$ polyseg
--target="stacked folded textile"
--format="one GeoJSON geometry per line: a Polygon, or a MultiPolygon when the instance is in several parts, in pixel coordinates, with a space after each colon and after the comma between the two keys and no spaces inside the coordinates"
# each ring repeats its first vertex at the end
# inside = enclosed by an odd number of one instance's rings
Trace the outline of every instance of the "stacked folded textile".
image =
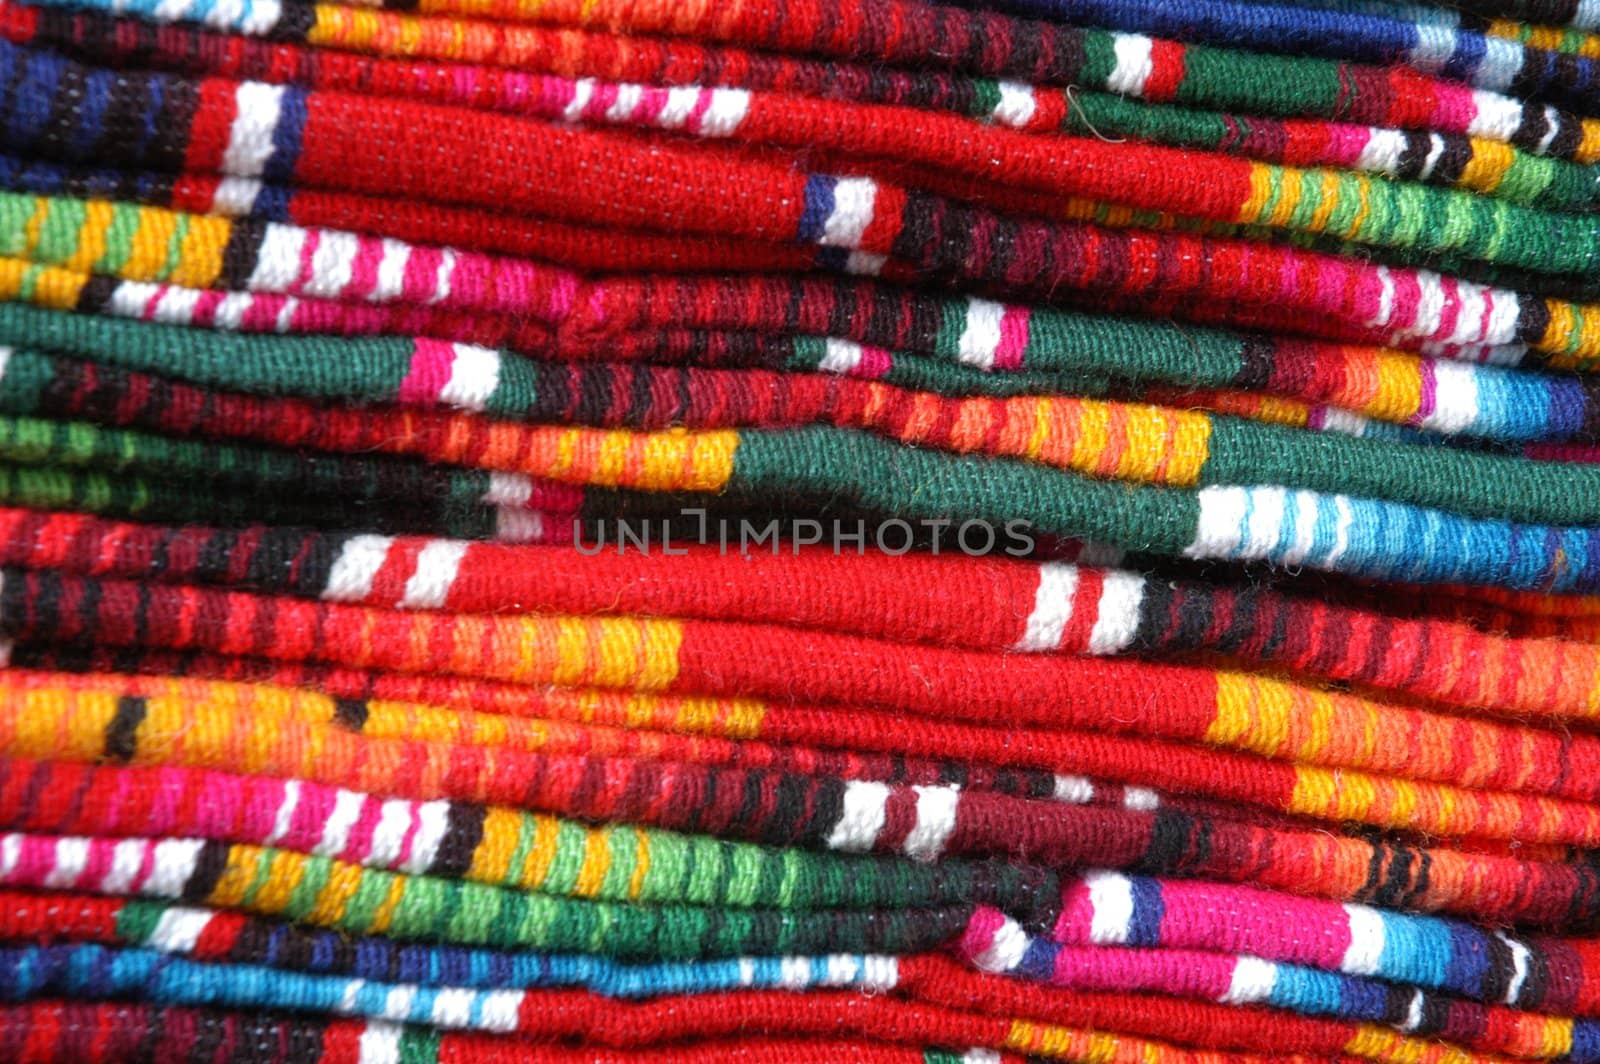
{"type": "Polygon", "coordinates": [[[918,1061],[1600,1061],[1600,4],[1592,0],[723,0],[0,0],[0,956],[0,1061],[918,1061]]]}

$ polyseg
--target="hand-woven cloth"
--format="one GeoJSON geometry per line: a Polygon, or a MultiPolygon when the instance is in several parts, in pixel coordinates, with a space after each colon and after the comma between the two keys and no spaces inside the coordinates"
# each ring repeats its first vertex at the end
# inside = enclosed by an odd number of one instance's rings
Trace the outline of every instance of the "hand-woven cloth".
{"type": "Polygon", "coordinates": [[[228,0],[30,0],[0,5],[0,1060],[41,1061],[916,1063],[1600,1062],[1600,4],[1592,0],[228,0]]]}

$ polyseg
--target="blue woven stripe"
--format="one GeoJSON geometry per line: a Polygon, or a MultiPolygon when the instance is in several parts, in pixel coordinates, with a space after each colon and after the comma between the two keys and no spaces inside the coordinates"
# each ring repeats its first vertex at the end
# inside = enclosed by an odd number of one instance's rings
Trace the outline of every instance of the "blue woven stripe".
{"type": "Polygon", "coordinates": [[[814,243],[820,241],[824,235],[825,225],[835,206],[834,189],[835,183],[832,178],[815,174],[808,177],[804,191],[804,208],[796,236],[797,241],[804,243],[814,243]]]}
{"type": "Polygon", "coordinates": [[[65,61],[43,52],[24,51],[0,39],[0,74],[13,89],[6,97],[15,104],[5,117],[4,129],[9,142],[15,145],[31,144],[38,136],[48,120],[53,100],[57,92],[61,76],[66,68],[65,61]]]}
{"type": "Polygon", "coordinates": [[[305,89],[291,86],[284,89],[277,121],[273,131],[273,150],[264,167],[263,176],[267,181],[284,182],[291,180],[301,147],[301,139],[307,115],[307,93],[305,89]]]}
{"type": "Polygon", "coordinates": [[[1281,565],[1295,561],[1290,552],[1300,502],[1309,499],[1317,514],[1307,564],[1376,578],[1414,582],[1461,582],[1495,584],[1528,590],[1585,591],[1600,588],[1600,552],[1595,549],[1600,530],[1523,525],[1501,520],[1468,518],[1387,501],[1290,492],[1267,549],[1249,549],[1249,532],[1265,491],[1281,489],[1248,488],[1238,532],[1239,546],[1226,556],[1240,559],[1257,558],[1281,565]],[[1350,513],[1344,549],[1338,550],[1339,507],[1341,500],[1350,513]]]}
{"type": "MultiPolygon", "coordinates": [[[[116,948],[93,944],[0,948],[0,1000],[18,1001],[55,994],[89,997],[136,995],[162,1004],[347,1011],[375,1016],[386,1014],[398,986],[414,990],[409,1015],[389,1017],[425,1023],[432,1020],[432,1003],[444,986],[415,986],[337,975],[310,974],[262,966],[203,963],[150,950],[116,948]]],[[[527,954],[516,964],[522,979],[513,984],[468,990],[480,997],[471,1007],[482,1008],[481,995],[500,990],[579,987],[613,997],[644,997],[656,995],[713,992],[739,988],[776,989],[841,984],[831,977],[838,967],[838,958],[766,958],[626,967],[585,956],[527,954]]],[[[856,957],[859,972],[867,959],[856,957]]]]}

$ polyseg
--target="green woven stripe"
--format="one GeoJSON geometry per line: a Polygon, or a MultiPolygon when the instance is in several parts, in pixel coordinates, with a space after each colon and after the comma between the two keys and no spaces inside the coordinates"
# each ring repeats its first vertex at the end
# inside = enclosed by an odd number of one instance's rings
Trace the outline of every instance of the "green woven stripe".
{"type": "MultiPolygon", "coordinates": [[[[1207,328],[1181,328],[1171,322],[1126,318],[1103,318],[1041,308],[1032,313],[1022,368],[1035,371],[1078,373],[1116,373],[1135,380],[1165,380],[1203,387],[1229,386],[1244,366],[1245,342],[1240,335],[1207,328]]],[[[947,303],[935,352],[954,361],[967,310],[966,302],[947,303]]]]}
{"type": "MultiPolygon", "coordinates": [[[[0,305],[0,344],[61,352],[120,367],[256,395],[293,395],[353,403],[388,401],[396,392],[410,365],[411,343],[405,339],[253,335],[207,330],[204,344],[195,344],[195,329],[60,312],[9,301],[0,305]]],[[[934,349],[939,362],[911,363],[895,383],[951,394],[1098,394],[1107,373],[1131,380],[1163,380],[1205,387],[1229,386],[1243,364],[1244,338],[1221,330],[1180,327],[1171,322],[1095,317],[1063,311],[1037,310],[1032,317],[1023,375],[989,374],[957,362],[956,346],[965,325],[966,301],[948,302],[934,349]]],[[[491,403],[489,412],[509,416],[532,400],[531,365],[519,356],[504,356],[501,386],[491,403]]],[[[792,368],[813,369],[823,356],[823,341],[799,340],[792,368]]]]}
{"type": "MultiPolygon", "coordinates": [[[[38,409],[38,392],[54,379],[45,350],[207,387],[249,394],[359,403],[391,402],[410,367],[411,342],[404,339],[250,335],[207,330],[204,344],[196,344],[194,329],[89,315],[66,314],[18,303],[0,303],[0,342],[14,347],[0,382],[0,401],[8,412],[20,414],[38,409]]],[[[884,382],[913,390],[949,395],[1106,394],[1113,388],[1107,372],[1127,376],[1125,367],[1092,367],[1003,374],[989,373],[948,360],[935,360],[897,352],[884,382]]],[[[498,385],[485,410],[490,416],[521,419],[537,398],[536,362],[503,350],[498,385]]],[[[796,337],[785,370],[815,372],[826,356],[826,340],[815,337],[796,337]]],[[[1217,384],[1227,380],[1219,366],[1217,384]]],[[[959,329],[960,315],[951,318],[959,329]]],[[[952,349],[959,333],[948,341],[952,349]]]]}
{"type": "Polygon", "coordinates": [[[1174,99],[1177,103],[1225,110],[1281,116],[1338,114],[1347,89],[1340,75],[1340,63],[1328,60],[1222,50],[1201,46],[1189,46],[1184,49],[1184,76],[1178,84],[1174,99]]]}
{"type": "Polygon", "coordinates": [[[398,1051],[398,1064],[435,1064],[439,1061],[444,1033],[442,1029],[408,1024],[403,1030],[398,1051]]]}
{"type": "MultiPolygon", "coordinates": [[[[1149,536],[1147,546],[1161,551],[1186,548],[1195,526],[1172,518],[1196,506],[1192,491],[1097,480],[1068,471],[1005,458],[970,457],[903,446],[857,431],[818,426],[788,431],[742,431],[731,487],[770,492],[835,491],[875,511],[930,517],[973,517],[999,524],[1018,517],[1036,521],[1042,530],[1123,543],[1149,536]]],[[[1316,432],[1215,416],[1210,458],[1201,471],[1201,484],[1249,485],[1266,484],[1383,499],[1470,516],[1559,525],[1600,525],[1600,468],[1575,463],[1541,463],[1519,458],[1316,432]]]]}
{"type": "MultiPolygon", "coordinates": [[[[1544,524],[1581,525],[1600,523],[1600,467],[1578,463],[1547,463],[1487,453],[1313,431],[1211,414],[1210,457],[1200,471],[1199,484],[1267,484],[1390,500],[1465,515],[1544,524]]],[[[425,464],[406,458],[294,453],[240,443],[185,439],[90,424],[23,417],[0,417],[0,461],[29,465],[63,465],[199,479],[216,483],[367,501],[428,497],[450,508],[475,506],[490,489],[488,471],[425,464]]],[[[801,428],[744,431],[741,455],[751,447],[778,446],[789,436],[815,444],[824,432],[863,442],[871,437],[850,430],[801,428]]],[[[1058,492],[1084,480],[1077,474],[1052,468],[1035,470],[1058,492]]],[[[0,393],[8,410],[36,394],[31,373],[21,375],[18,394],[0,393]]],[[[968,460],[936,451],[928,458],[963,470],[968,460]]],[[[1013,509],[1009,518],[1033,512],[1013,509]]]]}
{"type": "Polygon", "coordinates": [[[494,535],[497,515],[486,507],[445,508],[415,501],[401,508],[359,507],[337,497],[322,499],[287,498],[272,492],[233,493],[207,485],[179,483],[124,474],[112,476],[99,471],[46,466],[32,467],[0,463],[0,505],[89,512],[111,517],[168,523],[234,526],[258,524],[301,526],[334,530],[427,534],[480,539],[494,535]]]}
{"type": "Polygon", "coordinates": [[[1340,433],[1321,433],[1223,416],[1213,416],[1210,456],[1201,473],[1204,484],[1277,484],[1375,498],[1385,498],[1466,515],[1550,524],[1581,525],[1600,523],[1600,467],[1577,463],[1554,463],[1466,450],[1351,437],[1340,433]]]}
{"type": "MultiPolygon", "coordinates": [[[[1100,396],[1111,394],[1119,381],[1106,374],[1074,370],[992,373],[951,361],[937,360],[895,351],[890,371],[878,379],[884,383],[911,390],[954,396],[985,395],[1000,397],[1008,396],[1068,394],[1080,396],[1100,396]]],[[[826,356],[826,339],[804,335],[793,340],[793,351],[784,368],[794,371],[817,371],[826,356]]],[[[954,348],[953,338],[947,341],[954,348]]]]}
{"type": "Polygon", "coordinates": [[[490,475],[487,471],[430,466],[407,459],[295,453],[241,444],[174,438],[142,432],[105,428],[85,422],[67,422],[0,416],[0,460],[17,464],[81,467],[201,480],[255,490],[285,490],[358,502],[392,499],[425,499],[447,506],[461,507],[479,504],[490,487],[490,475]]]}
{"type": "Polygon", "coordinates": [[[859,432],[823,428],[808,428],[785,433],[742,432],[729,487],[782,495],[800,491],[841,497],[876,512],[919,518],[962,518],[988,521],[998,528],[1015,519],[1031,520],[1035,530],[1171,554],[1190,546],[1198,520],[1198,502],[1193,492],[1094,480],[1019,461],[951,456],[894,444],[859,432]]]}
{"type": "Polygon", "coordinates": [[[46,201],[50,206],[38,228],[38,247],[34,258],[40,261],[60,261],[71,256],[76,250],[79,237],[88,214],[86,201],[59,199],[46,201]]]}
{"type": "MultiPolygon", "coordinates": [[[[460,881],[361,869],[354,893],[330,926],[356,934],[379,933],[378,919],[388,912],[387,934],[395,938],[508,948],[590,952],[622,957],[689,958],[768,953],[883,952],[901,953],[936,948],[961,930],[970,906],[819,911],[709,908],[683,904],[643,905],[561,897],[460,881]]],[[[271,914],[294,921],[308,920],[316,907],[316,890],[297,890],[271,914]]],[[[244,871],[248,879],[268,875],[278,850],[236,848],[234,853],[255,866],[244,871]]],[[[306,857],[304,879],[325,884],[336,867],[330,858],[306,857]]],[[[247,895],[244,907],[254,908],[247,895]]]]}
{"type": "Polygon", "coordinates": [[[409,370],[412,342],[402,338],[275,337],[149,324],[94,315],[61,313],[15,303],[0,304],[0,343],[84,354],[106,364],[257,394],[284,394],[284,378],[293,377],[297,395],[349,402],[371,402],[391,398],[409,370]],[[205,343],[194,342],[202,334],[205,343]]]}
{"type": "MultiPolygon", "coordinates": [[[[1386,499],[1473,516],[1563,525],[1600,524],[1600,468],[1574,463],[1558,464],[1386,440],[1314,432],[1214,415],[1210,457],[1202,471],[1201,484],[1271,484],[1386,499]]],[[[0,417],[0,460],[29,465],[73,465],[193,478],[240,486],[289,488],[312,495],[378,499],[430,492],[447,506],[474,506],[489,488],[488,473],[479,470],[429,467],[401,458],[301,455],[244,444],[189,440],[78,423],[0,417]]],[[[1124,344],[1163,376],[1177,376],[1197,362],[1218,368],[1238,362],[1241,346],[1222,335],[1192,337],[1183,345],[1158,327],[1128,323],[1124,344]]],[[[1073,353],[1101,351],[1106,322],[1046,311],[1032,319],[1034,348],[1063,356],[1054,361],[1071,362],[1073,353]]],[[[7,410],[26,414],[39,399],[46,371],[19,351],[0,386],[0,400],[7,410]]],[[[942,332],[946,338],[964,318],[964,305],[954,304],[942,332]]],[[[127,323],[111,323],[147,342],[162,339],[127,323]]],[[[32,322],[52,324],[69,318],[32,312],[32,322]]],[[[1065,473],[1045,471],[1058,485],[1082,479],[1065,473]]],[[[772,433],[746,433],[746,448],[772,433]]]]}
{"type": "Polygon", "coordinates": [[[35,209],[17,196],[0,196],[0,254],[16,257],[24,254],[27,248],[28,226],[35,209]]]}

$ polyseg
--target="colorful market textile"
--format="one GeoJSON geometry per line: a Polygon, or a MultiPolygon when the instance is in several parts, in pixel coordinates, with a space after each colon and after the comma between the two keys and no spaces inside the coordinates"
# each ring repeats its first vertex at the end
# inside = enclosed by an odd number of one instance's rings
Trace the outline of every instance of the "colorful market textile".
{"type": "Polygon", "coordinates": [[[500,547],[487,543],[368,535],[342,536],[284,528],[266,534],[200,527],[167,528],[0,508],[5,564],[70,573],[257,588],[330,601],[402,609],[446,608],[465,613],[533,612],[650,614],[709,619],[741,614],[748,620],[975,649],[1110,655],[1213,654],[1283,663],[1301,672],[1501,713],[1592,715],[1600,652],[1587,642],[1501,638],[1459,621],[1346,606],[1267,590],[1152,578],[1130,570],[1054,561],[1031,566],[907,555],[894,570],[918,589],[916,599],[859,554],[755,555],[744,559],[691,547],[670,564],[651,554],[500,547]],[[146,558],[165,557],[160,573],[146,569],[146,558]],[[1473,673],[1448,667],[1455,658],[1472,663],[1473,673]],[[945,603],[949,612],[928,610],[928,602],[945,603]]]}
{"type": "Polygon", "coordinates": [[[0,1059],[24,1061],[741,1062],[1600,1062],[1600,7],[1587,0],[1439,4],[1410,0],[407,0],[40,0],[0,3],[0,1059]]]}
{"type": "MultiPolygon", "coordinates": [[[[1110,137],[1136,136],[1159,142],[1228,152],[1290,165],[1325,165],[1386,174],[1429,183],[1454,184],[1515,201],[1576,210],[1594,207],[1597,190],[1588,171],[1530,145],[1509,145],[1487,127],[1470,133],[1414,132],[1381,126],[1298,119],[1278,121],[1252,117],[1247,133],[1232,132],[1228,113],[1172,106],[1144,106],[1114,92],[1053,91],[1025,84],[903,72],[873,77],[863,67],[761,57],[738,76],[741,89],[787,93],[790,101],[812,95],[852,102],[946,108],[976,119],[1034,132],[1061,131],[1110,137]]],[[[477,78],[500,80],[501,92],[490,95],[453,81],[402,77],[428,68],[390,61],[369,65],[364,73],[396,95],[432,93],[436,99],[501,109],[556,106],[542,91],[543,86],[563,97],[562,114],[570,109],[590,121],[615,121],[608,113],[618,91],[633,91],[638,79],[659,79],[662,70],[641,56],[603,66],[600,58],[567,56],[559,70],[623,82],[580,90],[581,84],[528,74],[529,67],[557,69],[547,54],[532,48],[507,56],[511,42],[548,40],[550,32],[539,27],[484,27],[497,38],[497,50],[471,59],[517,68],[504,74],[490,65],[476,69],[477,78]],[[509,91],[510,84],[526,84],[522,92],[509,91]]],[[[111,60],[132,52],[176,70],[195,70],[191,52],[216,36],[200,28],[129,33],[129,23],[111,25],[97,12],[12,8],[4,25],[17,43],[32,42],[111,60]]],[[[282,41],[255,47],[235,40],[221,70],[258,80],[281,79],[285,54],[295,54],[299,80],[329,87],[349,85],[358,66],[341,67],[339,53],[297,49],[282,41]]],[[[673,62],[721,61],[725,52],[679,45],[673,62]]],[[[325,15],[335,24],[345,17],[343,9],[328,7],[325,15]]],[[[465,59],[469,55],[417,51],[411,54],[465,59]]],[[[439,41],[434,48],[468,45],[458,34],[452,42],[439,41]]],[[[697,127],[702,134],[722,131],[701,119],[697,127]]],[[[373,46],[348,37],[338,42],[345,47],[373,46]]]]}

